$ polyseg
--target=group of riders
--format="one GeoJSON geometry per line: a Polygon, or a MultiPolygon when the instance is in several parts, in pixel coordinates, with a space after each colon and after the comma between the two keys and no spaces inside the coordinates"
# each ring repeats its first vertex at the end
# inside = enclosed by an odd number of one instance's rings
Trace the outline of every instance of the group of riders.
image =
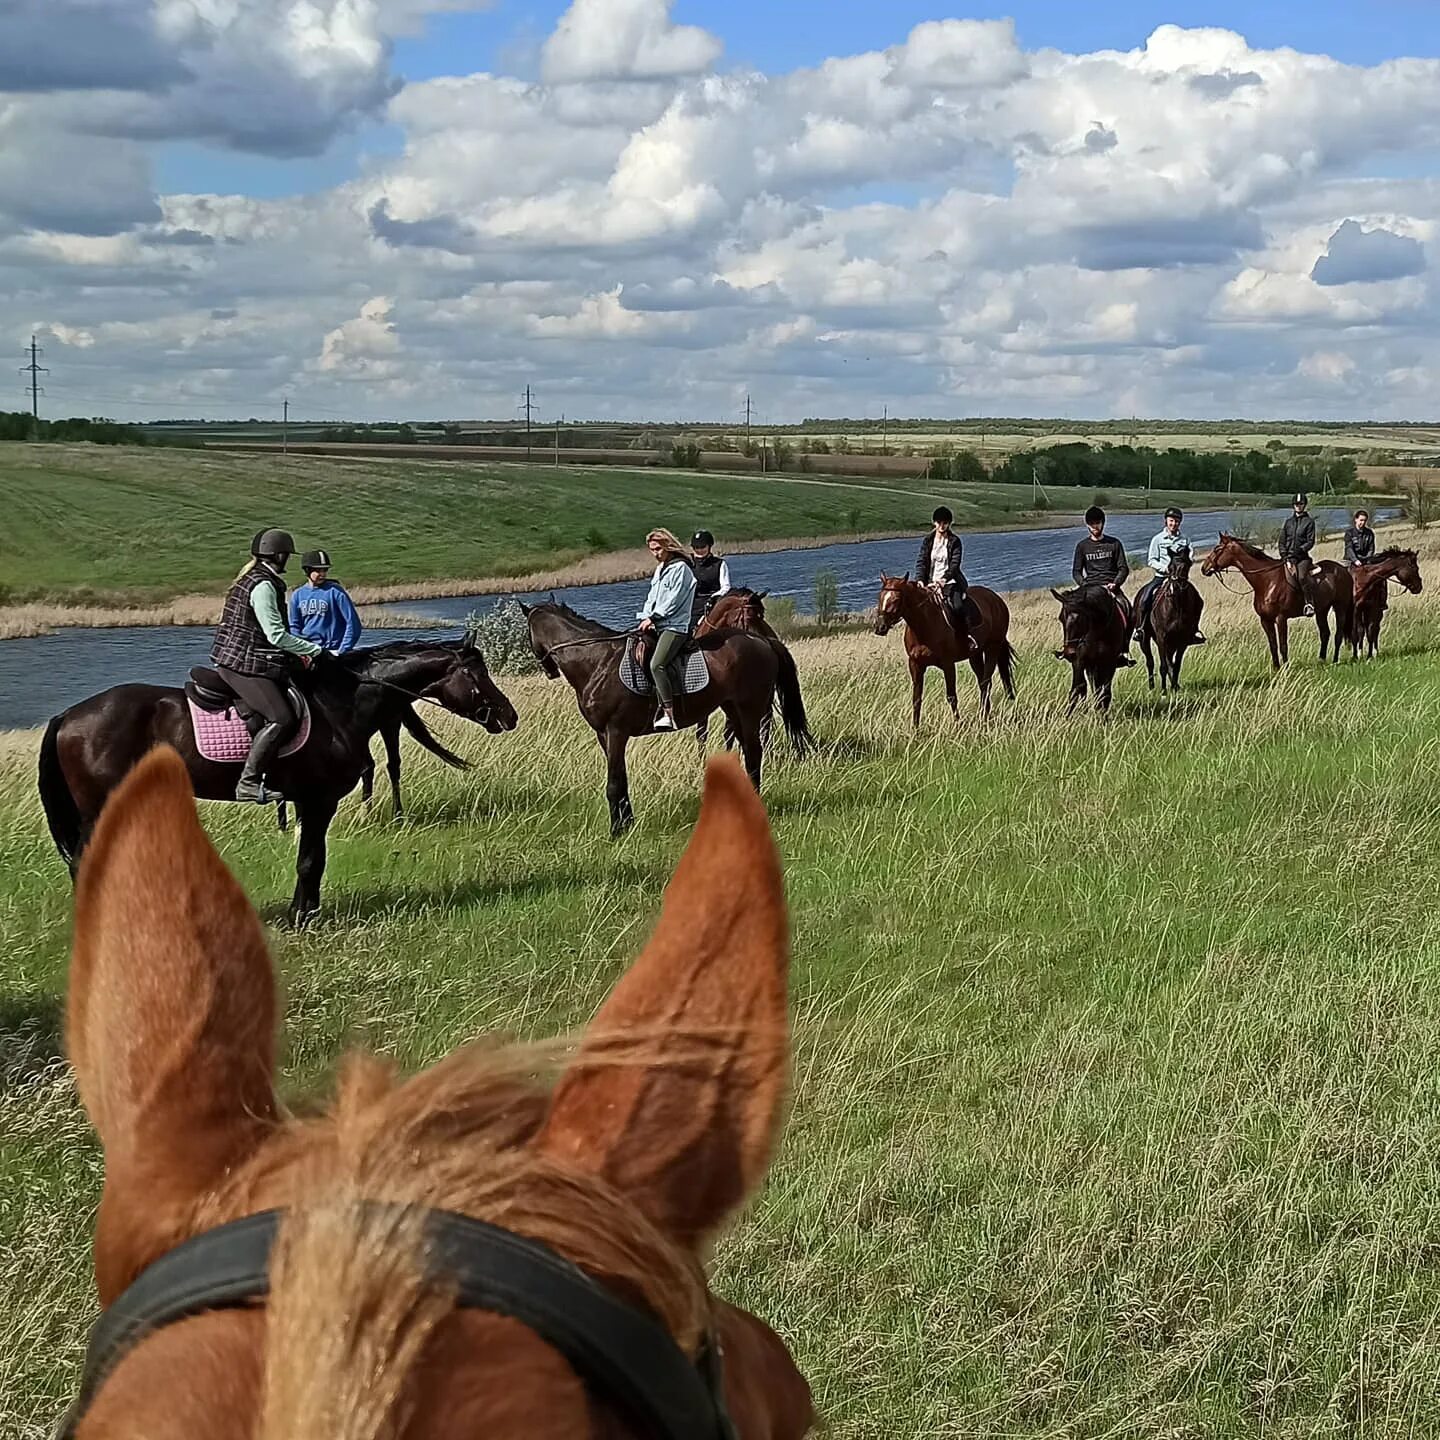
{"type": "MultiPolygon", "coordinates": [[[[238,699],[263,722],[253,738],[236,791],[236,799],[268,804],[283,798],[264,785],[265,771],[295,734],[301,720],[287,692],[291,660],[308,668],[324,655],[338,656],[355,647],[363,628],[349,595],[330,575],[331,555],[323,548],[304,553],[300,561],[308,581],[287,598],[284,573],[296,546],[289,532],[271,528],[254,536],[250,562],[230,587],[212,649],[212,663],[238,699]]],[[[716,599],[733,588],[727,561],[715,552],[713,535],[707,529],[696,532],[688,549],[671,531],[658,527],[647,534],[646,547],[656,563],[647,597],[636,617],[646,665],[659,703],[655,729],[675,730],[675,677],[671,668],[680,648],[716,599]]],[[[1122,541],[1106,534],[1104,509],[1093,505],[1083,516],[1089,533],[1075,547],[1072,576],[1080,590],[1102,588],[1114,598],[1124,629],[1126,645],[1144,630],[1154,600],[1181,555],[1187,563],[1193,548],[1182,530],[1183,512],[1173,505],[1165,510],[1163,529],[1151,540],[1146,561],[1155,574],[1130,604],[1123,590],[1130,568],[1122,541]]],[[[921,539],[915,577],[937,596],[952,624],[961,659],[977,654],[967,613],[968,586],[962,566],[964,541],[953,530],[953,513],[943,505],[934,510],[931,530],[921,539]]],[[[1306,494],[1296,494],[1280,538],[1280,555],[1303,598],[1305,614],[1314,614],[1311,553],[1317,538],[1306,494]]],[[[1348,567],[1367,562],[1376,550],[1368,513],[1358,509],[1344,535],[1344,562],[1348,567]]],[[[1198,629],[1191,643],[1205,643],[1198,629]]],[[[1124,653],[1121,665],[1135,663],[1124,653]]]]}
{"type": "MultiPolygon", "coordinates": [[[[1131,570],[1122,541],[1106,533],[1106,512],[1096,504],[1084,513],[1088,534],[1076,544],[1071,575],[1078,590],[1103,589],[1114,598],[1128,644],[1143,632],[1158,593],[1171,577],[1178,556],[1188,565],[1194,547],[1182,531],[1184,512],[1174,505],[1165,509],[1163,528],[1150,541],[1146,562],[1154,575],[1136,595],[1133,606],[1122,590],[1131,570]]],[[[961,659],[976,653],[967,618],[967,582],[962,568],[963,542],[953,530],[953,512],[943,504],[933,512],[933,530],[922,538],[916,564],[916,578],[939,598],[954,628],[961,659]]],[[[1314,518],[1309,513],[1309,495],[1296,493],[1280,536],[1279,556],[1302,599],[1305,616],[1314,615],[1312,554],[1317,538],[1314,518]]],[[[1375,537],[1368,511],[1359,508],[1344,533],[1344,563],[1349,569],[1368,562],[1375,554],[1375,537]]],[[[1204,644],[1205,636],[1197,629],[1189,643],[1204,644]]],[[[1126,653],[1121,656],[1121,666],[1134,664],[1126,653]]]]}
{"type": "MultiPolygon", "coordinates": [[[[264,784],[266,771],[297,733],[302,719],[289,694],[290,666],[295,663],[308,670],[324,656],[339,656],[354,648],[364,630],[353,602],[341,584],[330,578],[331,554],[323,548],[307,552],[300,559],[308,581],[287,596],[284,574],[297,547],[290,532],[267,528],[252,539],[251,559],[229,588],[211,650],[212,664],[236,698],[259,719],[236,789],[236,800],[272,805],[284,797],[264,784]]],[[[657,565],[647,599],[637,618],[642,638],[655,641],[647,662],[661,710],[656,728],[674,729],[674,684],[669,667],[675,651],[716,598],[732,589],[728,563],[714,552],[714,537],[706,530],[695,533],[689,551],[669,530],[655,529],[646,540],[657,565]]]]}

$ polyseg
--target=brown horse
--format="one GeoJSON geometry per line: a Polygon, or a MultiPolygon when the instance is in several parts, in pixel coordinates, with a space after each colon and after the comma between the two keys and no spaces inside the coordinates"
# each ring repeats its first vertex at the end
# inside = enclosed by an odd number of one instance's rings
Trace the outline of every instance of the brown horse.
{"type": "Polygon", "coordinates": [[[1062,648],[1054,652],[1056,657],[1072,664],[1072,686],[1066,714],[1071,716],[1088,694],[1093,692],[1097,711],[1104,715],[1109,711],[1113,697],[1113,678],[1117,670],[1134,663],[1126,656],[1130,634],[1129,624],[1115,597],[1102,586],[1092,585],[1067,592],[1052,589],[1051,593],[1061,606],[1062,648]]]}
{"type": "MultiPolygon", "coordinates": [[[[730,627],[762,636],[769,641],[784,675],[787,688],[793,689],[797,704],[800,729],[795,752],[799,759],[814,745],[800,693],[798,671],[792,654],[766,618],[764,603],[765,594],[745,587],[737,587],[717,597],[694,631],[696,639],[730,627]]],[[[709,716],[697,726],[697,737],[702,761],[708,738],[709,716]]],[[[724,739],[725,749],[731,749],[736,739],[734,731],[727,725],[724,739]]],[[[768,745],[772,717],[767,716],[764,725],[763,742],[768,745]]]]}
{"type": "MultiPolygon", "coordinates": [[[[1284,562],[1238,537],[1222,532],[1218,543],[1202,562],[1202,573],[1208,577],[1230,568],[1239,569],[1254,591],[1253,606],[1268,639],[1273,669],[1288,663],[1288,621],[1303,616],[1305,599],[1290,581],[1284,562]]],[[[1311,585],[1315,602],[1315,617],[1320,637],[1320,661],[1325,662],[1331,639],[1330,614],[1335,613],[1335,632],[1332,660],[1339,661],[1341,643],[1350,636],[1353,609],[1353,589],[1346,569],[1333,561],[1320,561],[1313,566],[1311,585]]]]}
{"type": "MultiPolygon", "coordinates": [[[[301,827],[291,919],[300,925],[318,909],[328,830],[341,799],[353,788],[369,761],[369,739],[418,698],[427,699],[498,734],[516,728],[516,710],[490,678],[483,656],[468,637],[460,642],[405,641],[357,649],[316,666],[307,679],[311,736],[299,752],[274,764],[268,777],[296,807],[301,827]]],[[[184,757],[197,795],[207,800],[233,801],[241,764],[212,762],[199,754],[183,688],[133,684],[117,686],[86,699],[52,719],[42,739],[38,777],[41,798],[55,845],[73,873],[104,803],[137,761],[158,744],[170,744],[184,757]]],[[[465,764],[438,745],[430,747],[450,764],[465,764]]]]}
{"type": "Polygon", "coordinates": [[[1155,689],[1155,658],[1151,649],[1152,641],[1158,654],[1161,694],[1168,689],[1178,692],[1180,685],[1180,673],[1186,651],[1194,643],[1204,606],[1204,600],[1188,578],[1192,561],[1189,550],[1177,550],[1172,553],[1168,570],[1151,603],[1145,621],[1136,633],[1145,661],[1150,689],[1155,689]]]}
{"type": "Polygon", "coordinates": [[[66,1029],[79,1095],[103,1146],[105,1177],[94,1242],[95,1281],[102,1307],[79,1396],[59,1432],[76,1440],[203,1436],[208,1440],[682,1440],[799,1440],[814,1421],[809,1389],[774,1330],[710,1293],[703,1262],[715,1233],[761,1183],[783,1126],[789,1075],[787,920],[779,866],[762,807],[732,759],[711,765],[700,819],[651,939],[572,1049],[470,1045],[407,1081],[378,1059],[351,1057],[330,1113],[302,1120],[289,1115],[276,1091],[277,987],[260,920],[201,829],[183,761],[163,746],[145,758],[108,802],[79,873],[66,1029]]]}
{"type": "MultiPolygon", "coordinates": [[[[635,694],[622,682],[619,671],[624,646],[634,644],[635,635],[614,631],[558,602],[548,602],[525,608],[532,649],[547,677],[564,679],[574,688],[582,715],[591,726],[608,762],[607,794],[612,836],[622,834],[634,821],[625,755],[630,739],[655,732],[656,697],[635,694]]],[[[676,697],[676,724],[686,729],[719,709],[737,734],[746,769],[758,791],[761,780],[763,723],[778,698],[789,738],[798,747],[808,739],[797,687],[790,687],[770,643],[761,636],[727,629],[700,639],[709,668],[709,683],[699,693],[676,697]]]]}
{"type": "Polygon", "coordinates": [[[1357,658],[1362,644],[1367,647],[1367,659],[1377,655],[1380,628],[1388,606],[1388,582],[1393,578],[1406,590],[1414,594],[1421,594],[1423,586],[1416,551],[1391,548],[1374,556],[1371,561],[1350,570],[1354,593],[1354,611],[1350,635],[1353,658],[1357,658]]]}
{"type": "Polygon", "coordinates": [[[1009,609],[1002,597],[986,587],[971,586],[968,593],[980,617],[970,631],[978,650],[962,658],[958,636],[946,614],[943,602],[926,586],[905,577],[891,577],[882,573],[876,612],[875,633],[884,636],[901,620],[905,623],[904,645],[912,684],[912,714],[914,729],[919,730],[925,671],[932,667],[939,669],[945,680],[947,701],[957,721],[956,666],[964,658],[968,660],[978,684],[981,714],[988,717],[991,711],[991,684],[997,670],[1008,698],[1015,701],[1014,671],[1018,659],[1008,639],[1009,609]]]}

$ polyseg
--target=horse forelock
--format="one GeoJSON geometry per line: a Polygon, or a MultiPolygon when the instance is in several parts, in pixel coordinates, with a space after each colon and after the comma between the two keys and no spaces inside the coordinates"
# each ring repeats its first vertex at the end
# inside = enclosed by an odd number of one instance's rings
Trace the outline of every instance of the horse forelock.
{"type": "MultiPolygon", "coordinates": [[[[327,1115],[285,1124],[212,1202],[201,1223],[212,1226],[272,1206],[287,1209],[273,1263],[264,1352],[265,1404],[261,1440],[378,1440],[401,1430],[411,1376],[429,1337],[454,1314],[452,1300],[423,1276],[419,1211],[425,1207],[465,1214],[542,1242],[591,1273],[619,1285],[656,1314],[686,1352],[694,1353],[707,1327],[709,1300],[698,1266],[607,1184],[557,1164],[532,1145],[549,1109],[549,1085],[536,1075],[559,1068],[562,1046],[469,1047],[403,1084],[396,1084],[389,1067],[370,1057],[353,1058],[346,1067],[335,1106],[327,1115]]],[[[646,1047],[636,1044],[614,1062],[646,1064],[646,1047]]]]}

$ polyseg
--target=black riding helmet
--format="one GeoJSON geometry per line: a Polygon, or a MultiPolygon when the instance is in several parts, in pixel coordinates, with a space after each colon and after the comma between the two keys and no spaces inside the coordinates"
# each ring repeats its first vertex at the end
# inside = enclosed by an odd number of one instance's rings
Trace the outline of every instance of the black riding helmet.
{"type": "Polygon", "coordinates": [[[260,557],[273,557],[281,555],[289,556],[295,552],[295,543],[292,535],[288,532],[277,529],[267,529],[259,535],[253,543],[253,553],[260,557]]]}
{"type": "Polygon", "coordinates": [[[317,549],[304,554],[301,561],[302,569],[308,571],[316,569],[330,569],[332,564],[329,552],[322,549],[317,549]]]}
{"type": "Polygon", "coordinates": [[[1178,520],[1183,520],[1183,513],[1178,507],[1170,506],[1164,511],[1164,519],[1174,518],[1178,520]]]}
{"type": "Polygon", "coordinates": [[[1295,495],[1292,502],[1293,506],[1308,506],[1308,495],[1302,492],[1295,495]]]}
{"type": "Polygon", "coordinates": [[[713,548],[714,542],[714,535],[707,530],[698,530],[694,535],[691,542],[692,548],[713,548]]]}
{"type": "Polygon", "coordinates": [[[948,507],[942,505],[936,508],[932,516],[932,523],[953,523],[953,515],[951,511],[948,507]]]}
{"type": "Polygon", "coordinates": [[[1085,512],[1084,520],[1087,525],[1104,524],[1106,517],[1105,512],[1100,506],[1092,506],[1085,512]]]}

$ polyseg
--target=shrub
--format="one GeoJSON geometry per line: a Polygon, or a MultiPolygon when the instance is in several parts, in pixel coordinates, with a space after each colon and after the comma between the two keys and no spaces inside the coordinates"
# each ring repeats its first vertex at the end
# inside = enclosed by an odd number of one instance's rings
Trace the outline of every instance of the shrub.
{"type": "Polygon", "coordinates": [[[587,547],[596,552],[604,552],[610,548],[610,542],[607,536],[596,526],[592,525],[586,532],[583,538],[587,547]]]}
{"type": "Polygon", "coordinates": [[[794,626],[796,615],[796,603],[792,596],[766,596],[765,604],[766,620],[778,631],[782,632],[794,626]]]}
{"type": "Polygon", "coordinates": [[[496,674],[536,674],[540,668],[530,641],[527,621],[518,601],[511,597],[504,597],[492,610],[471,612],[466,619],[466,627],[475,633],[475,641],[484,654],[489,669],[496,674]]]}
{"type": "Polygon", "coordinates": [[[815,594],[815,611],[818,622],[823,625],[828,625],[835,619],[839,612],[838,581],[836,574],[832,570],[822,569],[816,573],[814,580],[815,594]]]}

